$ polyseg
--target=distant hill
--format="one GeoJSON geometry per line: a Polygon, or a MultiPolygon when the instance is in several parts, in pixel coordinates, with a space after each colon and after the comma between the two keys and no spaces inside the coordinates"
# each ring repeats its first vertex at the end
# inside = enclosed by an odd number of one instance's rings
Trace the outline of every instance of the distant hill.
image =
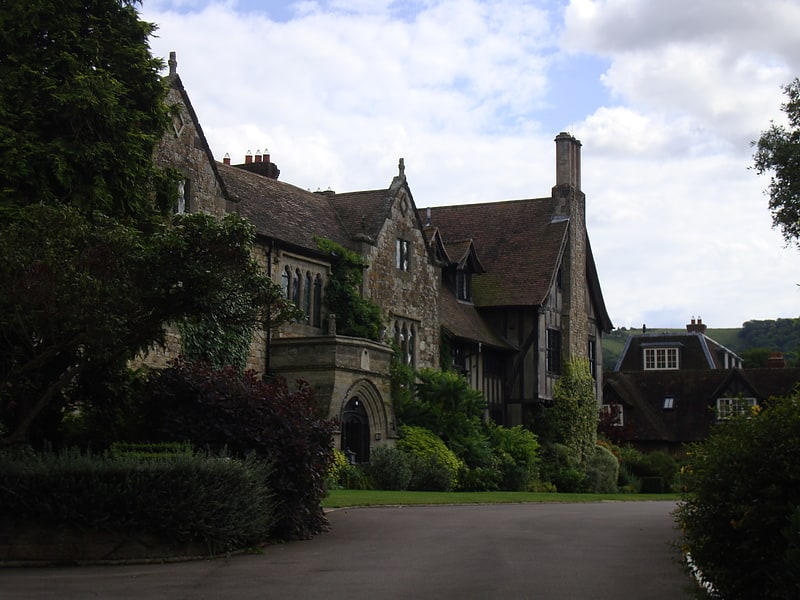
{"type": "MultiPolygon", "coordinates": [[[[782,318],[775,320],[760,320],[746,321],[741,328],[708,328],[705,335],[745,358],[751,351],[781,351],[790,362],[797,361],[800,356],[800,318],[782,318]]],[[[641,329],[633,329],[619,328],[603,337],[603,368],[607,371],[612,371],[629,335],[638,335],[642,333],[641,329]]],[[[647,334],[666,333],[684,333],[686,328],[648,328],[647,334]]]]}

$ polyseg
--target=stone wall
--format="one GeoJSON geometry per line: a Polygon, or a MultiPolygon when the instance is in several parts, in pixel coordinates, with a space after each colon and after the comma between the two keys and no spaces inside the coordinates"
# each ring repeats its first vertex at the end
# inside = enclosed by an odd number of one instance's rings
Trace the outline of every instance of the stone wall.
{"type": "Polygon", "coordinates": [[[167,95],[167,105],[173,108],[172,128],[163,138],[156,152],[155,163],[160,166],[177,169],[184,177],[182,191],[185,198],[183,212],[197,212],[201,211],[220,216],[226,212],[226,200],[219,179],[215,170],[213,160],[201,130],[192,118],[181,88],[173,85],[167,95]]]}
{"type": "Polygon", "coordinates": [[[370,267],[365,272],[364,295],[382,308],[387,328],[386,340],[391,342],[394,337],[395,323],[414,327],[415,334],[414,363],[415,368],[437,368],[439,363],[439,336],[440,326],[438,302],[439,269],[431,264],[426,243],[419,227],[412,199],[403,187],[398,190],[391,212],[374,245],[363,243],[362,252],[370,267]],[[396,263],[397,239],[408,240],[410,253],[408,272],[398,269],[396,263]]]}
{"type": "MultiPolygon", "coordinates": [[[[392,351],[389,346],[359,338],[332,335],[307,338],[291,337],[276,339],[271,344],[272,367],[275,374],[284,377],[292,387],[298,379],[307,382],[314,389],[319,408],[330,418],[338,419],[350,397],[357,396],[364,402],[374,440],[392,444],[397,434],[391,402],[389,371],[392,351]]],[[[338,437],[335,446],[339,447],[338,437]]]]}

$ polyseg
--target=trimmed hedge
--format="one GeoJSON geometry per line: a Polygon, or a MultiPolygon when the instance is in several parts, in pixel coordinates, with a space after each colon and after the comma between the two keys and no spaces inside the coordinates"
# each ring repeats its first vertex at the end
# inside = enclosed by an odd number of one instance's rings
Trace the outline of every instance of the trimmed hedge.
{"type": "Polygon", "coordinates": [[[67,529],[143,534],[151,534],[170,543],[203,542],[212,553],[226,552],[266,542],[275,519],[274,498],[267,485],[271,470],[266,462],[254,459],[243,460],[174,454],[143,459],[135,456],[115,455],[83,455],[76,451],[68,451],[61,454],[44,453],[21,456],[8,452],[0,453],[0,514],[13,516],[10,523],[33,524],[58,530],[67,529]]]}

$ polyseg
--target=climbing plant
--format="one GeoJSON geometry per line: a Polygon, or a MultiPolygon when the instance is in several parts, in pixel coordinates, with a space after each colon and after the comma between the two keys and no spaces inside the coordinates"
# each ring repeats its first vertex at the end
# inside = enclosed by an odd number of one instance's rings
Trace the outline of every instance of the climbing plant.
{"type": "Polygon", "coordinates": [[[380,308],[370,300],[362,297],[360,290],[363,279],[363,269],[367,266],[362,257],[341,245],[326,238],[316,238],[317,246],[332,257],[331,274],[325,289],[324,303],[330,314],[336,315],[337,334],[365,338],[375,341],[380,341],[383,324],[380,308]]]}
{"type": "Polygon", "coordinates": [[[556,440],[564,444],[573,451],[581,464],[585,465],[594,455],[597,438],[598,408],[595,396],[595,383],[590,371],[588,360],[583,358],[573,358],[565,363],[561,377],[556,383],[554,391],[555,404],[548,412],[547,419],[556,440]]]}

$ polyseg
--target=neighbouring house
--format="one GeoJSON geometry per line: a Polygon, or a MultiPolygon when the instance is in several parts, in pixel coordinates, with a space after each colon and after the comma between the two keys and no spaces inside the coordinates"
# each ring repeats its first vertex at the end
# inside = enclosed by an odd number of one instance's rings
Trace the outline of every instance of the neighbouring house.
{"type": "Polygon", "coordinates": [[[742,369],[742,359],[735,353],[707,336],[703,320],[692,318],[684,333],[660,333],[629,336],[613,372],[606,375],[603,391],[602,430],[617,442],[629,443],[644,451],[661,450],[678,454],[685,444],[703,440],[715,424],[748,411],[755,405],[761,405],[770,399],[791,394],[800,380],[800,369],[787,368],[781,356],[777,354],[770,359],[770,368],[742,369]]]}
{"type": "MultiPolygon", "coordinates": [[[[175,107],[174,127],[165,138],[156,160],[179,170],[185,176],[178,211],[237,212],[251,220],[257,232],[256,258],[287,296],[304,312],[304,319],[274,332],[261,331],[253,340],[249,366],[262,373],[309,381],[323,412],[341,423],[336,443],[359,462],[368,460],[371,446],[394,443],[398,433],[391,399],[390,368],[392,356],[416,369],[445,367],[458,369],[487,399],[490,417],[504,425],[528,424],[533,406],[553,403],[553,386],[565,361],[577,356],[587,359],[597,382],[598,399],[602,388],[602,335],[613,328],[604,304],[585,224],[585,200],[580,181],[580,142],[565,132],[556,137],[556,184],[548,196],[532,199],[419,209],[411,192],[402,158],[387,188],[352,192],[312,192],[278,180],[280,173],[269,152],[248,153],[240,164],[214,161],[171,54],[168,102],[175,107]],[[325,289],[336,257],[319,249],[317,238],[329,239],[361,256],[366,265],[360,294],[380,307],[385,328],[379,341],[341,335],[325,302],[325,289]]],[[[150,357],[156,363],[175,353],[179,340],[174,335],[166,352],[150,357]]]]}

